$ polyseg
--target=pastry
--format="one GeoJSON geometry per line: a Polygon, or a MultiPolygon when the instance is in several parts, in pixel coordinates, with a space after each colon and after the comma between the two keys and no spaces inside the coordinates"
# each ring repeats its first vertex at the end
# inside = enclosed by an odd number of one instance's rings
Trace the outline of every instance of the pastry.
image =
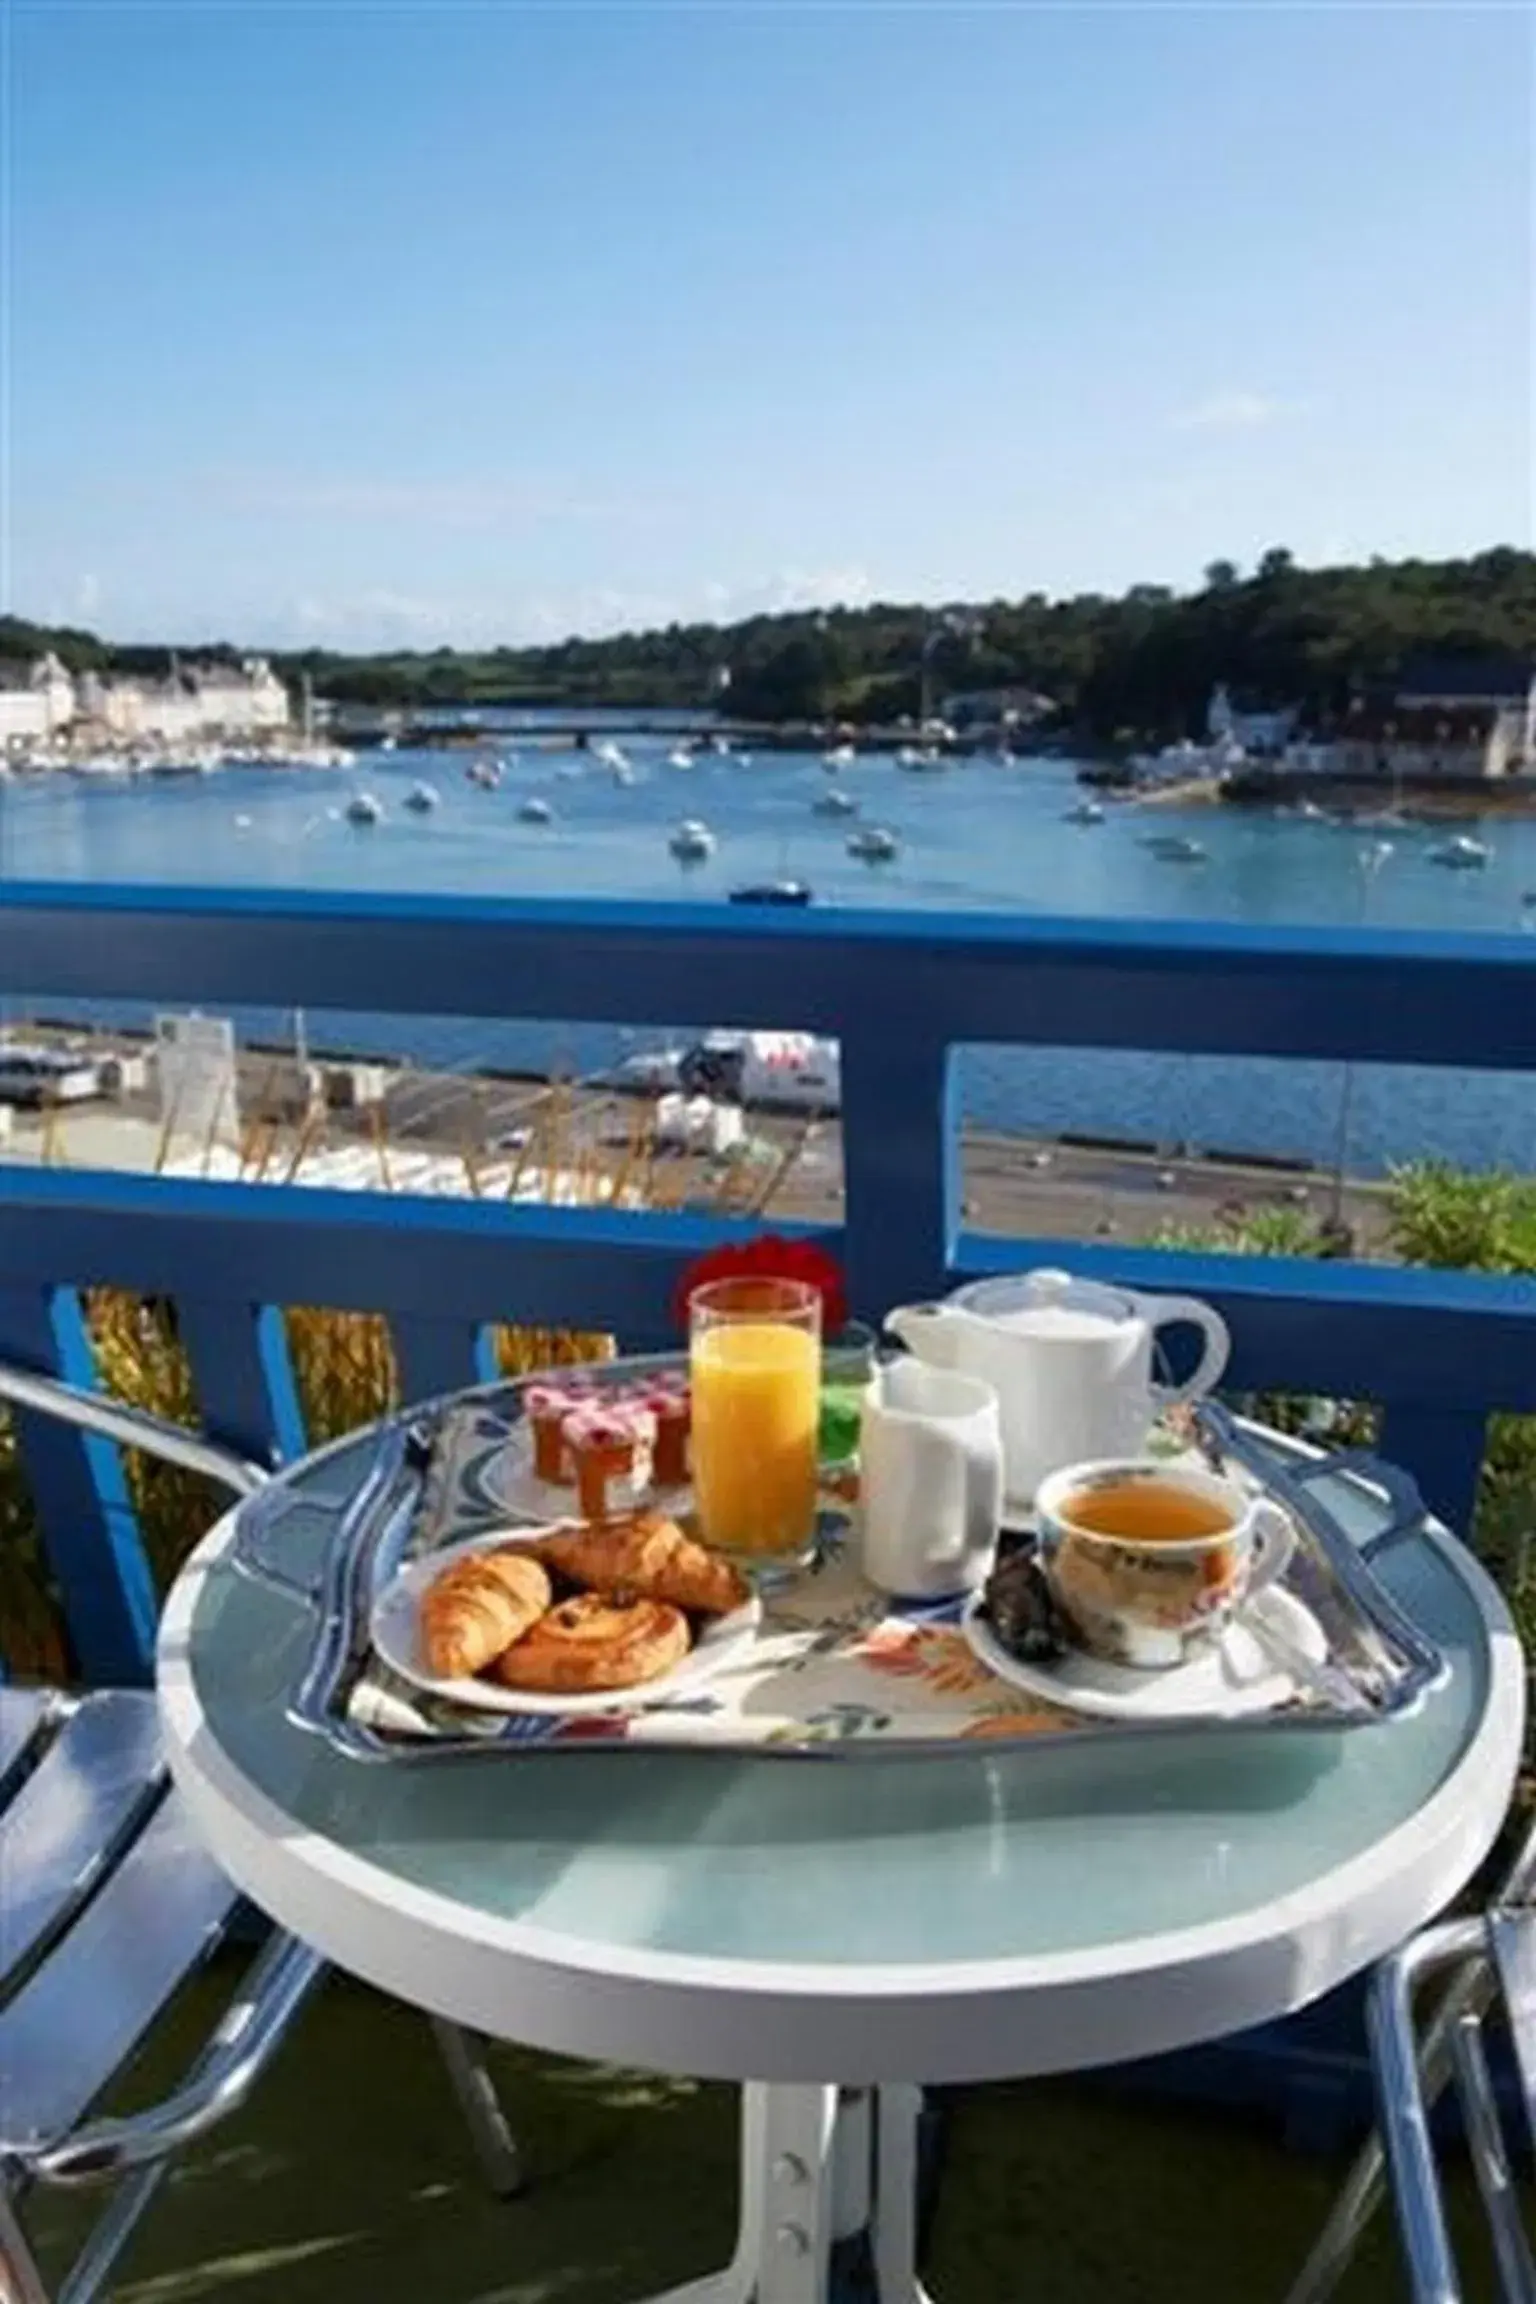
{"type": "Polygon", "coordinates": [[[642,1401],[656,1419],[656,1434],[652,1464],[652,1477],[657,1487],[683,1486],[689,1481],[688,1444],[690,1425],[690,1403],[687,1379],[663,1377],[645,1392],[642,1401]]]}
{"type": "Polygon", "coordinates": [[[673,1521],[654,1513],[642,1513],[598,1526],[562,1530],[537,1540],[532,1548],[545,1566],[593,1591],[659,1600],[694,1613],[725,1614],[745,1604],[750,1589],[737,1569],[685,1535],[673,1521]]]}
{"type": "Polygon", "coordinates": [[[449,1678],[473,1677],[531,1628],[549,1607],[552,1595],[548,1574],[529,1546],[461,1557],[432,1582],[423,1596],[419,1614],[419,1642],[424,1661],[433,1674],[449,1678]]]}
{"type": "Polygon", "coordinates": [[[517,1642],[497,1657],[491,1668],[493,1676],[506,1687],[538,1693],[587,1693],[624,1689],[652,1681],[674,1668],[690,1651],[690,1632],[681,1610],[647,1598],[622,1603],[587,1591],[555,1605],[517,1642]]]}
{"type": "Polygon", "coordinates": [[[572,1462],[581,1512],[588,1521],[599,1522],[607,1517],[612,1487],[624,1483],[623,1504],[631,1504],[648,1483],[657,1421],[649,1409],[622,1400],[617,1404],[584,1406],[566,1417],[562,1426],[562,1442],[572,1462]]]}
{"type": "Polygon", "coordinates": [[[564,1482],[571,1476],[562,1436],[563,1420],[580,1404],[568,1386],[552,1383],[528,1386],[523,1395],[523,1407],[532,1436],[534,1470],[538,1479],[557,1484],[564,1482]]]}
{"type": "Polygon", "coordinates": [[[602,1405],[597,1382],[592,1377],[580,1376],[552,1377],[526,1386],[521,1399],[532,1437],[535,1475],[552,1484],[570,1486],[575,1482],[575,1468],[562,1434],[566,1418],[584,1409],[602,1405]]]}

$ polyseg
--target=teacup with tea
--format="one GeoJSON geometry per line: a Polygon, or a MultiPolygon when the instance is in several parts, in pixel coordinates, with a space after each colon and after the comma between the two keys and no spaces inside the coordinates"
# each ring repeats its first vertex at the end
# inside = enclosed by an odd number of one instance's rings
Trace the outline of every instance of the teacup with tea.
{"type": "Polygon", "coordinates": [[[1288,1516],[1272,1501],[1200,1468],[1132,1459],[1071,1465],[1045,1481],[1036,1500],[1041,1563],[1056,1600],[1089,1653],[1123,1665],[1156,1670],[1179,1665],[1218,1635],[1242,1606],[1283,1574],[1296,1540],[1288,1516]]]}

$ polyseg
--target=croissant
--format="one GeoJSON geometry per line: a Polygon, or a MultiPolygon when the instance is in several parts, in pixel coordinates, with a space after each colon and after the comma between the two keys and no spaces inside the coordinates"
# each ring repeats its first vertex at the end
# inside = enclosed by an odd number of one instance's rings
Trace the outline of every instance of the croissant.
{"type": "Polygon", "coordinates": [[[541,1693],[589,1693],[633,1687],[659,1678],[689,1654],[691,1638],[686,1618],[678,1608],[646,1598],[622,1603],[584,1592],[554,1606],[528,1633],[494,1661],[492,1675],[507,1687],[541,1693]]]}
{"type": "Polygon", "coordinates": [[[536,1622],[549,1606],[552,1596],[548,1574],[528,1546],[512,1550],[482,1553],[457,1560],[428,1587],[420,1606],[419,1635],[423,1657],[431,1673],[450,1678],[469,1677],[483,1670],[536,1622]]]}
{"type": "Polygon", "coordinates": [[[696,1613],[725,1614],[745,1604],[750,1587],[734,1567],[685,1535],[675,1522],[654,1513],[644,1513],[594,1526],[559,1530],[529,1547],[547,1567],[593,1592],[657,1600],[696,1613]]]}

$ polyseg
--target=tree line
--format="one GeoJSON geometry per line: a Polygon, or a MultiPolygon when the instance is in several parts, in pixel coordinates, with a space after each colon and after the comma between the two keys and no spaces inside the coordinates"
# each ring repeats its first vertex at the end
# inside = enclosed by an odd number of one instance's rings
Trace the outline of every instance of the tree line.
{"type": "MultiPolygon", "coordinates": [[[[1468,558],[1304,568],[1278,547],[1245,574],[1233,561],[1215,561],[1192,591],[1139,583],[1120,595],[1085,594],[1055,600],[1040,592],[943,611],[915,602],[757,615],[727,626],[694,624],[532,647],[344,654],[320,649],[274,654],[275,668],[292,681],[307,673],[320,695],[384,707],[510,704],[723,707],[746,720],[890,723],[919,711],[925,661],[933,694],[1016,686],[1050,697],[1061,729],[1098,737],[1168,738],[1200,730],[1211,689],[1221,679],[1250,702],[1300,702],[1324,724],[1356,695],[1389,684],[1415,654],[1536,658],[1536,554],[1501,546],[1468,558]]],[[[115,645],[90,632],[0,617],[0,658],[26,658],[53,647],[73,669],[163,673],[170,649],[115,645]]],[[[237,657],[234,643],[187,645],[184,655],[237,657]]]]}

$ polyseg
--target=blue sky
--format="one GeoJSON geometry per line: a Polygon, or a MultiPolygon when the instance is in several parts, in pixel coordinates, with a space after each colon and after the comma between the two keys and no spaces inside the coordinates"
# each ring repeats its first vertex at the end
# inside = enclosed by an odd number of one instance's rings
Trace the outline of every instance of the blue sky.
{"type": "Polygon", "coordinates": [[[9,0],[7,104],[9,605],[126,635],[362,645],[485,643],[835,599],[1010,596],[1194,579],[1207,560],[1286,542],[1306,561],[1532,540],[1532,15],[1524,8],[795,5],[287,5],[284,0],[9,0]]]}

